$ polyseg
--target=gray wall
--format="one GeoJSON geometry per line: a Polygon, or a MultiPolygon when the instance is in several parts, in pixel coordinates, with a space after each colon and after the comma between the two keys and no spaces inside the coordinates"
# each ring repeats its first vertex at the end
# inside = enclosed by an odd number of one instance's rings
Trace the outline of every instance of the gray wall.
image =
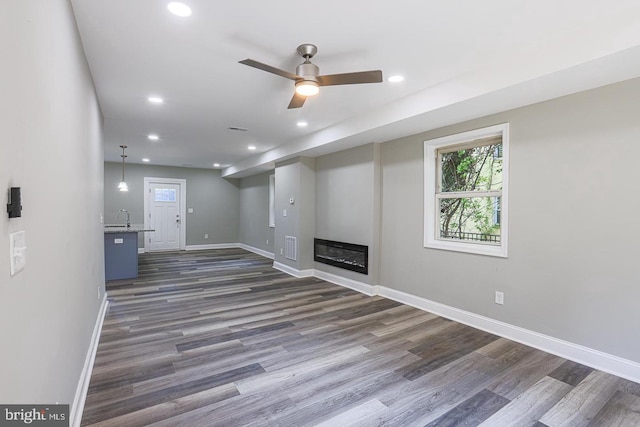
{"type": "Polygon", "coordinates": [[[274,253],[274,228],[269,226],[269,178],[274,172],[266,173],[245,178],[240,181],[240,191],[239,242],[271,253],[274,253]]]}
{"type": "Polygon", "coordinates": [[[102,119],[69,1],[12,0],[3,3],[4,10],[0,17],[0,48],[3,64],[0,74],[0,181],[0,204],[3,208],[0,224],[0,335],[2,342],[0,357],[0,403],[72,403],[87,353],[104,291],[103,229],[100,219],[103,208],[103,164],[102,119]],[[25,269],[12,277],[9,268],[9,234],[22,229],[26,232],[27,260],[25,269]],[[9,220],[6,213],[7,191],[10,186],[22,187],[23,218],[9,220]]]}
{"type": "Polygon", "coordinates": [[[382,144],[382,253],[381,284],[405,292],[635,361],[640,363],[640,340],[635,339],[640,323],[640,273],[638,258],[640,223],[636,218],[640,207],[636,159],[640,158],[640,121],[638,117],[639,80],[633,80],[430,132],[382,144]],[[423,140],[503,122],[510,122],[511,148],[509,219],[509,258],[504,259],[423,248],[423,140]],[[495,289],[505,291],[505,304],[501,306],[493,303],[495,289]]]}
{"type": "MultiPolygon", "coordinates": [[[[193,208],[194,213],[187,213],[186,224],[186,245],[201,245],[239,242],[239,184],[238,180],[221,178],[219,170],[129,164],[125,164],[125,179],[129,187],[129,192],[119,192],[117,186],[121,179],[122,169],[121,163],[106,162],[104,166],[104,175],[105,189],[104,193],[105,223],[124,223],[125,217],[115,218],[120,209],[128,209],[131,215],[131,223],[144,224],[144,177],[171,178],[186,179],[187,208],[193,208]],[[208,233],[208,239],[204,238],[208,233]]],[[[139,247],[144,247],[142,233],[139,239],[139,247]]]]}
{"type": "Polygon", "coordinates": [[[377,239],[379,235],[379,199],[376,195],[380,193],[379,183],[376,177],[379,166],[379,160],[376,155],[380,144],[370,144],[316,158],[316,212],[315,235],[319,238],[369,246],[369,274],[365,275],[320,263],[315,263],[315,269],[338,275],[369,284],[377,284],[377,239]]]}
{"type": "Polygon", "coordinates": [[[275,245],[275,261],[289,266],[295,269],[302,270],[313,268],[313,239],[315,232],[315,184],[314,159],[306,158],[297,158],[276,165],[275,174],[275,235],[274,239],[275,245]],[[298,253],[296,261],[290,260],[281,255],[284,246],[285,236],[293,236],[297,238],[298,253]],[[294,198],[294,204],[290,203],[290,198],[294,198]],[[287,210],[287,217],[282,213],[287,210]]]}
{"type": "Polygon", "coordinates": [[[310,269],[314,267],[313,254],[313,240],[315,236],[315,210],[316,206],[315,187],[315,159],[302,157],[299,160],[299,191],[296,197],[296,202],[297,210],[293,210],[299,215],[298,249],[299,255],[298,261],[300,269],[310,269]]]}

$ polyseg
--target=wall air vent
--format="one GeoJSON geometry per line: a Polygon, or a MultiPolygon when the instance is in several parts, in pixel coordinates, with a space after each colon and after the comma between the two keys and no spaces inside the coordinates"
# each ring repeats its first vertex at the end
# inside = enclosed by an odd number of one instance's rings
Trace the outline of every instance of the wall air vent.
{"type": "Polygon", "coordinates": [[[297,245],[297,241],[296,237],[290,236],[285,236],[285,249],[284,254],[285,258],[296,261],[297,245]]]}

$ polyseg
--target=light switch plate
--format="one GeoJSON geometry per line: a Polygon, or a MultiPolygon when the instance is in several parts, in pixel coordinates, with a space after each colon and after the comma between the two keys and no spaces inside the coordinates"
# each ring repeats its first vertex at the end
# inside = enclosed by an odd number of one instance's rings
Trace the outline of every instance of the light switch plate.
{"type": "Polygon", "coordinates": [[[192,208],[188,208],[188,211],[186,211],[190,214],[194,213],[194,209],[192,208]]]}
{"type": "Polygon", "coordinates": [[[26,239],[24,230],[19,232],[11,233],[10,236],[10,273],[12,276],[24,269],[26,262],[26,239]]]}

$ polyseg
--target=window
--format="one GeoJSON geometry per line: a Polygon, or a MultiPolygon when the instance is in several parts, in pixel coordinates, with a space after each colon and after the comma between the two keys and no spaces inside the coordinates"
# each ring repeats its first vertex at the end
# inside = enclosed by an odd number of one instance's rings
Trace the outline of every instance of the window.
{"type": "Polygon", "coordinates": [[[176,189],[155,188],[154,197],[154,202],[176,202],[176,189]]]}
{"type": "Polygon", "coordinates": [[[507,256],[508,145],[508,123],[445,137],[425,142],[425,180],[424,243],[425,247],[505,257],[507,256]]]}

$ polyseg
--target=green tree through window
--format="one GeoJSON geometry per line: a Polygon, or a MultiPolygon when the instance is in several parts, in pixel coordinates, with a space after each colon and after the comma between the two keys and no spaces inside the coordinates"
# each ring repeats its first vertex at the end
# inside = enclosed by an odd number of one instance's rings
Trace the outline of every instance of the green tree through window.
{"type": "Polygon", "coordinates": [[[501,138],[497,137],[460,147],[449,147],[438,150],[439,182],[437,193],[440,217],[440,238],[482,242],[495,244],[500,242],[500,226],[495,220],[499,205],[502,188],[502,145],[501,138]]]}

